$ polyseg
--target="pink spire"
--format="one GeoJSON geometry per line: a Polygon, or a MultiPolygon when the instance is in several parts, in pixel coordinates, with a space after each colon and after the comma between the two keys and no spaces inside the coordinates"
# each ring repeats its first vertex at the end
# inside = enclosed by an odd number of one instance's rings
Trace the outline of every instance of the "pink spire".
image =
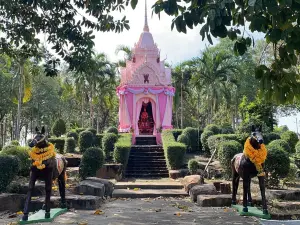
{"type": "Polygon", "coordinates": [[[149,32],[149,28],[147,18],[147,0],[145,0],[145,19],[143,31],[145,32],[149,32]]]}

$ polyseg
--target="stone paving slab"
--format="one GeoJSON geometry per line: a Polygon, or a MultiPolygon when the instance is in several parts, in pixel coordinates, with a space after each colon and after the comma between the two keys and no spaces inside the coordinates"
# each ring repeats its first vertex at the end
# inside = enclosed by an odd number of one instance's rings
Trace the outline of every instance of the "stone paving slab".
{"type": "MultiPolygon", "coordinates": [[[[258,225],[259,221],[255,218],[239,216],[232,208],[220,208],[206,207],[202,208],[197,206],[187,198],[180,199],[178,198],[157,198],[155,199],[122,199],[112,200],[101,206],[99,215],[94,215],[94,211],[70,211],[58,217],[51,223],[42,223],[46,225],[50,224],[55,225],[64,224],[79,225],[77,224],[100,225],[155,225],[174,225],[178,224],[187,225],[249,225],[258,225]]],[[[1,220],[0,224],[3,225],[15,220],[9,219],[11,220],[1,220]]]]}
{"type": "Polygon", "coordinates": [[[183,190],[177,189],[148,189],[142,190],[144,189],[138,190],[119,189],[115,189],[113,193],[113,197],[116,198],[147,198],[166,197],[176,197],[185,196],[189,195],[183,190]]]}
{"type": "Polygon", "coordinates": [[[150,182],[152,183],[146,182],[117,182],[114,187],[116,189],[125,189],[129,188],[131,189],[135,188],[148,189],[182,189],[183,187],[183,185],[179,182],[150,182]]]}

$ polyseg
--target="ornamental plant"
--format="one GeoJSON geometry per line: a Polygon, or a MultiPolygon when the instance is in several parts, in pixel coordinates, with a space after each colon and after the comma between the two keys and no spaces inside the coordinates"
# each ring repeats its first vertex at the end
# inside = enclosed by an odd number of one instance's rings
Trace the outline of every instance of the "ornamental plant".
{"type": "Polygon", "coordinates": [[[64,152],[67,153],[74,153],[75,151],[76,146],[76,142],[74,138],[72,137],[68,137],[65,139],[64,152]]]}
{"type": "Polygon", "coordinates": [[[93,146],[94,138],[94,136],[92,132],[88,131],[84,131],[79,134],[79,144],[78,142],[80,152],[83,153],[89,148],[93,146]]]}
{"type": "Polygon", "coordinates": [[[74,130],[75,131],[69,131],[66,136],[69,137],[75,138],[74,139],[77,144],[79,137],[78,133],[74,130]]]}
{"type": "Polygon", "coordinates": [[[272,141],[267,145],[272,148],[274,146],[282,148],[282,150],[283,150],[288,153],[292,153],[291,147],[289,145],[286,141],[282,139],[280,139],[272,141]]]}
{"type": "Polygon", "coordinates": [[[108,133],[104,134],[104,135],[102,139],[102,148],[105,153],[105,155],[107,159],[110,158],[112,152],[113,152],[115,145],[116,141],[117,143],[118,137],[116,134],[112,133],[108,133]]]}
{"type": "Polygon", "coordinates": [[[5,191],[6,187],[13,181],[18,173],[19,168],[19,165],[17,157],[9,155],[2,155],[1,153],[0,158],[0,172],[1,170],[0,177],[0,193],[4,191],[5,191]]]}
{"type": "Polygon", "coordinates": [[[204,130],[204,131],[201,135],[201,137],[202,149],[205,154],[209,155],[210,153],[208,145],[208,139],[209,137],[214,135],[215,133],[209,130],[204,130]]]}
{"type": "Polygon", "coordinates": [[[118,129],[115,127],[109,127],[106,131],[106,133],[113,133],[117,135],[118,135],[118,129]]]}
{"type": "Polygon", "coordinates": [[[87,177],[92,177],[96,176],[97,171],[103,166],[104,162],[104,153],[100,148],[96,147],[91,147],[87,149],[86,149],[84,153],[83,154],[79,168],[79,175],[81,179],[85,179],[87,177]]]}
{"type": "Polygon", "coordinates": [[[281,139],[285,140],[289,145],[291,148],[291,152],[294,153],[295,151],[295,146],[299,140],[297,134],[295,132],[291,131],[287,131],[281,134],[281,139]]]}
{"type": "Polygon", "coordinates": [[[199,165],[197,160],[193,159],[191,159],[191,161],[190,159],[188,163],[188,167],[190,174],[191,174],[193,175],[197,173],[198,167],[199,165]]]}
{"type": "Polygon", "coordinates": [[[66,125],[64,121],[65,120],[59,119],[57,119],[54,123],[51,130],[52,134],[53,134],[57,137],[59,137],[64,134],[66,133],[66,125]]]}

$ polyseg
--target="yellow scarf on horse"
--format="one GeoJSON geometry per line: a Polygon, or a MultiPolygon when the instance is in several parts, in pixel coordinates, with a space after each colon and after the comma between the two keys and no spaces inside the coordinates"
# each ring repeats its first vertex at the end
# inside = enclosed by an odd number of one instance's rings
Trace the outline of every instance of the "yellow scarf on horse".
{"type": "Polygon", "coordinates": [[[54,149],[54,145],[51,143],[49,143],[48,147],[42,149],[35,147],[33,147],[29,154],[31,159],[34,161],[33,164],[33,166],[35,166],[39,169],[41,170],[45,168],[45,164],[41,163],[44,161],[53,157],[55,157],[56,154],[54,149]]]}
{"type": "Polygon", "coordinates": [[[262,165],[265,161],[267,156],[267,150],[264,144],[261,144],[259,149],[254,149],[251,144],[250,142],[250,138],[248,138],[245,143],[243,152],[246,157],[250,159],[250,160],[255,166],[258,172],[258,175],[256,176],[264,176],[265,174],[263,170],[262,165]]]}

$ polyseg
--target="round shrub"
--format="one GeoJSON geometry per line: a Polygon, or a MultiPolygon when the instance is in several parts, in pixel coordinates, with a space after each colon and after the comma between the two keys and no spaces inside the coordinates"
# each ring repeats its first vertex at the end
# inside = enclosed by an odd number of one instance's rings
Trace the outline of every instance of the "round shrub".
{"type": "Polygon", "coordinates": [[[242,146],[239,142],[232,140],[230,141],[225,141],[220,143],[218,150],[218,158],[222,167],[224,171],[225,175],[226,178],[230,178],[232,173],[231,166],[231,161],[234,156],[235,155],[242,152],[243,151],[243,147],[242,146]]]}
{"type": "Polygon", "coordinates": [[[48,141],[53,144],[60,154],[64,154],[65,138],[49,138],[48,141]]]}
{"type": "Polygon", "coordinates": [[[94,138],[94,136],[92,132],[88,131],[84,131],[79,134],[79,148],[80,152],[84,153],[86,150],[87,149],[93,146],[94,138]]]}
{"type": "Polygon", "coordinates": [[[115,127],[109,127],[106,131],[106,133],[113,133],[117,135],[118,135],[118,129],[115,127]]]}
{"type": "Polygon", "coordinates": [[[10,143],[10,145],[19,146],[20,146],[20,145],[19,141],[15,140],[12,140],[10,143]]]}
{"type": "Polygon", "coordinates": [[[5,150],[1,151],[1,155],[14,156],[17,158],[18,162],[18,171],[17,171],[20,176],[29,176],[31,164],[31,162],[29,159],[29,148],[25,147],[17,146],[11,146],[10,148],[4,149],[5,150]]]}
{"type": "Polygon", "coordinates": [[[289,145],[285,140],[279,139],[277,140],[275,140],[269,143],[268,146],[268,147],[273,148],[273,146],[277,146],[282,148],[282,150],[287,151],[285,152],[291,153],[291,149],[289,145]]]}
{"type": "Polygon", "coordinates": [[[66,136],[69,137],[75,138],[74,139],[76,144],[78,142],[79,136],[77,132],[75,131],[69,131],[66,136]]]}
{"type": "Polygon", "coordinates": [[[52,134],[53,134],[57,137],[60,137],[61,135],[65,134],[66,130],[66,125],[64,121],[65,120],[59,119],[57,119],[54,123],[51,130],[52,134]]]}
{"type": "Polygon", "coordinates": [[[85,128],[76,128],[75,131],[79,134],[87,129],[85,128]]]}
{"type": "Polygon", "coordinates": [[[102,147],[102,141],[104,134],[96,134],[96,136],[94,138],[94,146],[99,147],[103,148],[102,147]]]}
{"type": "Polygon", "coordinates": [[[234,132],[234,131],[231,125],[228,124],[226,125],[221,126],[220,130],[221,134],[233,134],[234,132]]]}
{"type": "Polygon", "coordinates": [[[218,134],[222,132],[221,131],[220,127],[214,124],[211,124],[207,125],[204,129],[204,131],[210,131],[214,133],[214,134],[218,134]]]}
{"type": "Polygon", "coordinates": [[[3,147],[2,150],[3,151],[5,151],[12,148],[15,148],[15,145],[7,145],[3,147]]]}
{"type": "Polygon", "coordinates": [[[225,141],[234,140],[239,141],[239,139],[236,134],[216,134],[218,135],[213,135],[208,138],[207,141],[208,147],[210,151],[210,152],[212,155],[216,148],[218,151],[218,146],[221,142],[225,141]]]}
{"type": "Polygon", "coordinates": [[[208,154],[210,153],[209,150],[208,143],[207,141],[210,136],[214,135],[215,134],[211,131],[205,131],[201,134],[201,138],[202,148],[203,152],[204,152],[208,154]]]}
{"type": "Polygon", "coordinates": [[[75,152],[76,142],[73,137],[69,137],[65,139],[64,152],[67,153],[73,153],[75,152]]]}
{"type": "Polygon", "coordinates": [[[267,160],[266,158],[265,166],[265,170],[272,175],[267,180],[269,186],[278,186],[279,182],[279,178],[286,176],[289,172],[290,166],[290,159],[288,153],[283,150],[281,146],[277,145],[273,145],[273,146],[268,145],[267,147],[268,151],[267,160]]]}
{"type": "Polygon", "coordinates": [[[285,140],[289,145],[291,148],[291,152],[295,153],[295,146],[299,140],[297,134],[295,132],[291,131],[287,131],[281,134],[281,139],[285,140]]]}
{"type": "Polygon", "coordinates": [[[181,135],[183,131],[183,129],[173,129],[172,132],[176,141],[177,141],[178,138],[180,134],[181,135]]]}
{"type": "Polygon", "coordinates": [[[123,168],[126,168],[128,161],[130,153],[132,141],[132,134],[121,134],[120,138],[118,140],[115,144],[113,155],[113,157],[115,162],[123,164],[123,168]]]}
{"type": "Polygon", "coordinates": [[[199,165],[197,160],[193,159],[189,160],[188,164],[188,168],[191,175],[192,173],[192,175],[197,173],[198,165],[199,165]]]}
{"type": "MultiPolygon", "coordinates": [[[[194,152],[200,150],[200,142],[198,134],[198,129],[196,128],[188,127],[183,130],[182,135],[185,135],[187,138],[188,142],[184,144],[188,145],[187,146],[187,149],[192,152],[194,152]]],[[[185,142],[180,142],[183,143],[185,142]]]]}
{"type": "Polygon", "coordinates": [[[116,134],[112,133],[107,133],[103,136],[102,143],[102,148],[105,153],[106,158],[109,158],[114,149],[114,146],[118,138],[118,136],[116,134]]]}
{"type": "Polygon", "coordinates": [[[0,158],[0,172],[1,170],[0,177],[0,192],[1,192],[5,191],[6,187],[13,181],[18,172],[18,161],[17,157],[8,155],[2,155],[1,153],[0,158]]]}
{"type": "Polygon", "coordinates": [[[237,133],[247,133],[249,135],[251,133],[252,129],[252,125],[255,125],[257,127],[262,126],[262,130],[263,134],[269,133],[271,132],[270,128],[266,125],[266,123],[258,119],[254,118],[250,118],[250,119],[241,123],[240,124],[237,128],[237,133]]]}
{"type": "Polygon", "coordinates": [[[97,134],[97,130],[93,128],[87,128],[86,131],[89,131],[93,133],[93,135],[96,135],[97,134]]]}
{"type": "Polygon", "coordinates": [[[91,147],[87,149],[86,150],[83,154],[79,168],[79,175],[81,179],[85,179],[87,177],[92,176],[92,177],[96,176],[96,172],[103,166],[104,162],[104,152],[99,148],[95,147],[91,147]]]}
{"type": "Polygon", "coordinates": [[[178,142],[185,144],[187,147],[188,152],[190,150],[189,147],[189,139],[187,135],[183,134],[182,134],[178,136],[177,141],[178,142]]]}
{"type": "Polygon", "coordinates": [[[298,141],[295,147],[295,150],[296,154],[300,154],[300,141],[298,141]]]}
{"type": "Polygon", "coordinates": [[[267,144],[268,144],[273,141],[276,140],[280,139],[280,135],[274,132],[270,132],[272,133],[263,134],[264,143],[267,144]]]}

